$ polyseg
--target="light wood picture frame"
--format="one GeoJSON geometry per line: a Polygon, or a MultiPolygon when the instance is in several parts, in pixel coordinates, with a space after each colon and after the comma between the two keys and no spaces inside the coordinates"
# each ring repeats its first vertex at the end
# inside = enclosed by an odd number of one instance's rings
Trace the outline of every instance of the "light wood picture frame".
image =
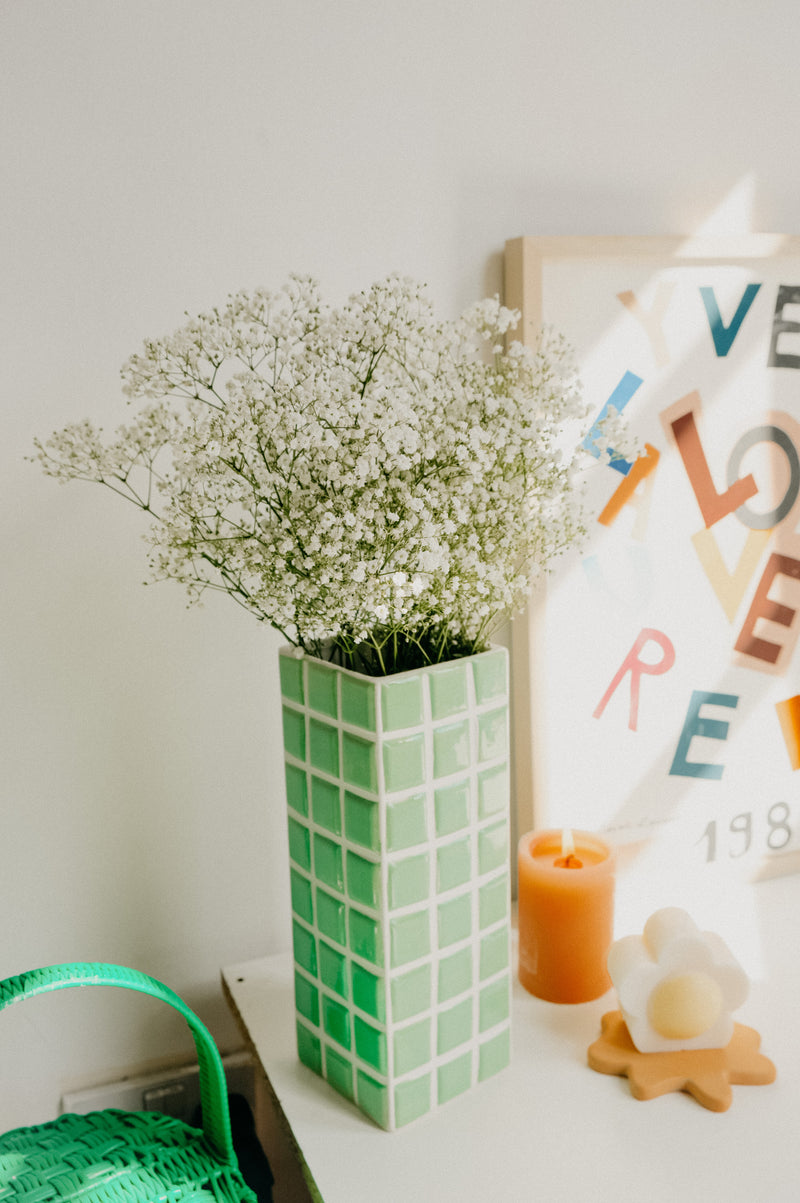
{"type": "Polygon", "coordinates": [[[544,324],[564,335],[575,351],[591,425],[610,403],[622,412],[640,447],[640,456],[606,463],[587,455],[588,538],[584,546],[563,556],[511,630],[516,828],[571,826],[601,832],[622,847],[660,839],[686,867],[745,866],[754,877],[800,868],[800,249],[798,236],[754,235],[734,238],[518,237],[505,244],[505,303],[522,314],[515,336],[534,347],[544,324]]]}

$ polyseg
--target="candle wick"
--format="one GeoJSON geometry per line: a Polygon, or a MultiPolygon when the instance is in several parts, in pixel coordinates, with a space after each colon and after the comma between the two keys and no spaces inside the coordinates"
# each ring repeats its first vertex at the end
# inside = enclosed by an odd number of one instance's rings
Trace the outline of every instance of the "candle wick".
{"type": "Polygon", "coordinates": [[[576,856],[570,853],[569,855],[560,857],[554,861],[555,867],[571,869],[579,869],[583,867],[583,862],[576,856]]]}

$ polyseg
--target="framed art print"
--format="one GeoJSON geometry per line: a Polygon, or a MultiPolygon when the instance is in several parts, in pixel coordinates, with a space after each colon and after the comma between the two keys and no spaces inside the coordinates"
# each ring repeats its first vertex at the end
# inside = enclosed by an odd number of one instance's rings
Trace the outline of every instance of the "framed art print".
{"type": "Polygon", "coordinates": [[[603,463],[591,432],[586,438],[588,536],[583,546],[564,555],[512,630],[517,818],[519,828],[572,826],[601,832],[621,846],[662,839],[690,865],[740,864],[757,876],[800,867],[800,249],[800,236],[755,235],[738,238],[517,238],[506,244],[506,304],[522,312],[521,339],[533,346],[543,323],[563,334],[575,352],[591,426],[612,406],[624,416],[639,445],[635,459],[613,454],[603,463]]]}

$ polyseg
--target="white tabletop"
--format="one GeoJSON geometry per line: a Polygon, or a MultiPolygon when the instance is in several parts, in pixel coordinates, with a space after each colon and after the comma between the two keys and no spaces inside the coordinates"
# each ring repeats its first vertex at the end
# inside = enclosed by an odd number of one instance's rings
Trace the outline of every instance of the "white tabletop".
{"type": "Polygon", "coordinates": [[[759,969],[736,1020],[760,1031],[763,1053],[777,1065],[777,1080],[768,1086],[734,1086],[732,1107],[723,1114],[706,1110],[687,1094],[674,1094],[644,1102],[633,1099],[627,1080],[594,1072],[587,1064],[587,1048],[599,1036],[601,1016],[618,1005],[613,992],[592,1003],[562,1007],[534,999],[514,980],[511,1067],[394,1134],[381,1130],[298,1060],[295,1048],[291,955],[269,957],[225,968],[223,980],[325,1203],[392,1203],[409,1200],[437,1203],[491,1200],[507,1203],[533,1199],[556,1203],[624,1203],[635,1200],[659,1203],[723,1200],[727,1203],[795,1203],[800,1196],[800,1007],[799,877],[789,875],[752,886],[759,969]]]}

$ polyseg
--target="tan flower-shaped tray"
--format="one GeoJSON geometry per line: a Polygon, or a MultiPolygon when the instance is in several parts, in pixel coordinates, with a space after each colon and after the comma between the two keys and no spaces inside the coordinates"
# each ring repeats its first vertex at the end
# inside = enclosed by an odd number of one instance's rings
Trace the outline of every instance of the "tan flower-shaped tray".
{"type": "Polygon", "coordinates": [[[589,1066],[598,1072],[627,1077],[632,1095],[638,1100],[649,1100],[671,1092],[685,1091],[707,1109],[720,1112],[727,1110],[732,1102],[731,1085],[759,1085],[772,1083],[777,1075],[774,1064],[759,1052],[761,1037],[754,1029],[736,1023],[730,1043],[723,1049],[684,1050],[658,1053],[641,1053],[635,1048],[620,1010],[603,1015],[601,1037],[588,1048],[589,1066]]]}

